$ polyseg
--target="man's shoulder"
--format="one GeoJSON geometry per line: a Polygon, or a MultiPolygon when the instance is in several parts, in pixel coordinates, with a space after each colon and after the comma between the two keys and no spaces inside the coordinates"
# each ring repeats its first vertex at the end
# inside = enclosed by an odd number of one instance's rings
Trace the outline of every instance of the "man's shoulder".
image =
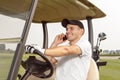
{"type": "Polygon", "coordinates": [[[81,47],[83,46],[86,47],[84,46],[88,47],[91,47],[91,43],[87,40],[83,39],[85,40],[80,40],[75,44],[81,47]]]}

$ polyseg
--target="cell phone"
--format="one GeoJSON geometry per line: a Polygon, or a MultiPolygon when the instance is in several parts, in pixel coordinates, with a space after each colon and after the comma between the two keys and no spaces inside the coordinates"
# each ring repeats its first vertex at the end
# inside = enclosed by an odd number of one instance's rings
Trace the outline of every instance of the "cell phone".
{"type": "Polygon", "coordinates": [[[63,38],[63,41],[67,40],[66,34],[63,38]]]}

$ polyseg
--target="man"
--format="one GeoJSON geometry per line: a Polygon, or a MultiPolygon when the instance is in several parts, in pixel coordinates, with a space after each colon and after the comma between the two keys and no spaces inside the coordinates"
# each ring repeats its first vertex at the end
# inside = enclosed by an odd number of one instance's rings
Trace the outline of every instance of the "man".
{"type": "Polygon", "coordinates": [[[56,36],[50,48],[46,49],[44,52],[45,55],[47,56],[51,56],[52,58],[50,59],[53,63],[57,61],[56,74],[55,80],[86,80],[87,78],[87,76],[90,64],[91,54],[92,56],[91,46],[88,40],[84,40],[82,37],[84,33],[84,28],[83,24],[79,21],[77,20],[73,20],[63,19],[62,24],[63,27],[66,28],[66,34],[63,34],[63,33],[56,36]],[[60,44],[66,41],[67,40],[63,40],[63,39],[66,35],[67,39],[70,42],[66,45],[62,46],[57,46],[60,44]]]}

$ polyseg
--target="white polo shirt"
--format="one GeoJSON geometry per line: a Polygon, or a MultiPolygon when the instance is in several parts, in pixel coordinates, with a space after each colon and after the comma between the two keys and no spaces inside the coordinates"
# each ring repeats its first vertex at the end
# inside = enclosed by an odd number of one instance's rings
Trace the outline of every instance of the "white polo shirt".
{"type": "Polygon", "coordinates": [[[89,69],[90,63],[90,59],[92,54],[91,45],[89,42],[89,41],[81,39],[81,40],[78,41],[75,45],[79,46],[82,51],[82,55],[71,55],[67,56],[57,57],[58,62],[57,64],[56,75],[55,80],[86,80],[88,71],[89,69]]]}

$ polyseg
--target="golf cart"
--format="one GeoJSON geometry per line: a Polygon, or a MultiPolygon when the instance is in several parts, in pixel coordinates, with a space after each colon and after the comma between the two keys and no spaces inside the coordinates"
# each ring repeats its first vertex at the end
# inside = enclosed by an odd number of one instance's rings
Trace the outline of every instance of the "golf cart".
{"type": "MultiPolygon", "coordinates": [[[[62,21],[62,19],[66,18],[71,19],[82,20],[87,22],[88,27],[85,28],[87,28],[86,33],[88,39],[91,43],[93,49],[93,32],[92,19],[94,19],[101,18],[106,16],[102,11],[90,2],[87,0],[10,0],[12,1],[7,0],[4,0],[0,1],[0,16],[1,24],[0,38],[1,50],[0,55],[1,53],[0,59],[2,59],[0,65],[2,65],[2,67],[0,67],[0,75],[4,75],[0,77],[3,80],[5,79],[10,80],[16,80],[18,76],[20,76],[22,76],[18,74],[20,66],[22,66],[25,70],[25,72],[22,77],[20,77],[20,80],[25,80],[31,75],[33,75],[40,78],[47,78],[51,77],[54,71],[53,67],[49,60],[42,54],[37,50],[35,52],[35,56],[33,55],[28,56],[26,60],[23,60],[23,56],[25,55],[25,49],[27,42],[29,33],[32,26],[32,23],[37,24],[41,24],[42,28],[40,29],[40,33],[41,31],[43,35],[40,35],[40,36],[36,33],[34,33],[34,37],[38,35],[38,37],[42,37],[42,40],[40,40],[41,44],[41,48],[48,48],[48,41],[50,37],[49,32],[50,34],[47,24],[57,23],[62,21]],[[36,56],[37,55],[43,59],[44,59],[44,61],[40,60],[37,59],[36,56]],[[5,61],[7,62],[4,63],[4,60],[5,61]]],[[[56,30],[59,31],[59,29],[56,30]]],[[[54,31],[51,32],[54,33],[54,31]]],[[[94,53],[93,56],[95,55],[94,53]]]]}

